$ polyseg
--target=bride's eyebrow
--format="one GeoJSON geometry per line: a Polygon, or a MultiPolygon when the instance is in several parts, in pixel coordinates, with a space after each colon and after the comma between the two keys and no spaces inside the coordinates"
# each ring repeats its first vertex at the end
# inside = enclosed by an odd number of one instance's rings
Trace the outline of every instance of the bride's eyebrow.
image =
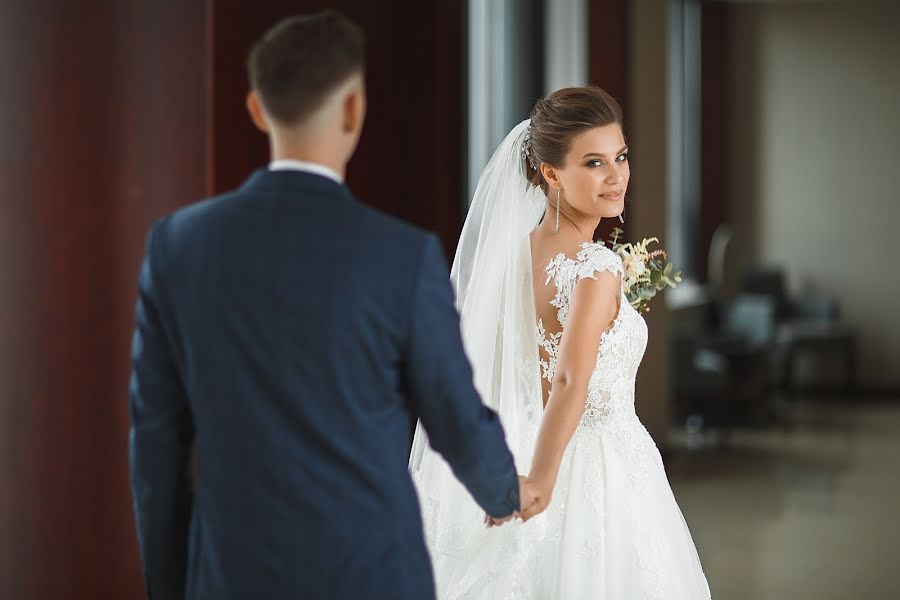
{"type": "MultiPolygon", "coordinates": [[[[594,156],[605,158],[606,156],[605,154],[592,152],[591,153],[587,153],[582,156],[582,159],[594,156]]],[[[628,150],[628,146],[626,145],[621,148],[616,154],[617,156],[628,150]]]]}

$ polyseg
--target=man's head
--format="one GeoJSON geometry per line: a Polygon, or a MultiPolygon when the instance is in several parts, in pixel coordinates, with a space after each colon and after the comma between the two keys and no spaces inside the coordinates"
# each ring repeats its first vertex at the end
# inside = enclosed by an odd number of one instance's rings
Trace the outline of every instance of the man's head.
{"type": "Polygon", "coordinates": [[[364,41],[361,29],[333,10],[320,13],[289,18],[273,26],[254,46],[247,61],[248,78],[251,90],[247,99],[247,106],[255,125],[272,137],[273,154],[278,154],[277,149],[288,150],[314,145],[321,149],[323,142],[332,154],[346,162],[355,148],[361,130],[365,112],[364,75],[364,41]]]}

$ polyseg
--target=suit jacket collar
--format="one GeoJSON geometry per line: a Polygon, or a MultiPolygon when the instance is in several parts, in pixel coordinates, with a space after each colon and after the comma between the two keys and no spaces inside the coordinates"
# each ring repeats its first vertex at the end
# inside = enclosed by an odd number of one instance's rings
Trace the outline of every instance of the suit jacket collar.
{"type": "Polygon", "coordinates": [[[294,170],[279,170],[273,171],[263,167],[253,172],[243,184],[239,190],[250,192],[257,191],[284,194],[299,194],[313,192],[329,194],[352,200],[352,196],[347,186],[324,176],[309,172],[294,170]]]}

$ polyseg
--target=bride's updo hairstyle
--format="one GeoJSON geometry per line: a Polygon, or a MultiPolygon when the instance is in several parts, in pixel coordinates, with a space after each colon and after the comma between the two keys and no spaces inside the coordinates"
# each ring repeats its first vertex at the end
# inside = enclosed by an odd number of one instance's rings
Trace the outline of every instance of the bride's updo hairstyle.
{"type": "Polygon", "coordinates": [[[615,124],[622,125],[622,111],[616,100],[601,88],[595,86],[562,88],[537,101],[530,115],[531,121],[528,136],[523,145],[523,159],[525,163],[526,176],[531,184],[541,187],[546,195],[548,192],[548,185],[539,169],[542,161],[559,168],[563,166],[573,138],[585,130],[615,124]]]}

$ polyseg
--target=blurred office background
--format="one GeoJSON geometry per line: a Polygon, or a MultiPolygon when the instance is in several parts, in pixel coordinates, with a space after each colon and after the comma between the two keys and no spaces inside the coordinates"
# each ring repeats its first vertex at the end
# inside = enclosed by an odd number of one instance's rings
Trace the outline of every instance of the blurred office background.
{"type": "Polygon", "coordinates": [[[900,546],[900,474],[893,459],[900,454],[900,284],[893,236],[900,218],[896,165],[900,164],[900,4],[865,0],[544,0],[126,1],[3,0],[0,4],[0,429],[0,599],[137,599],[143,594],[128,482],[126,401],[135,281],[147,227],[156,218],[182,205],[239,185],[251,170],[266,165],[268,146],[244,114],[244,61],[251,42],[280,17],[327,8],[339,9],[360,24],[367,34],[369,113],[360,147],[349,167],[348,184],[365,202],[437,232],[451,258],[478,173],[505,132],[527,115],[536,98],[565,85],[598,84],[619,99],[625,110],[633,173],[625,226],[628,239],[658,234],[686,279],[647,314],[652,338],[638,381],[638,411],[662,450],[676,495],[695,537],[715,597],[730,600],[900,598],[895,565],[900,546]]]}

